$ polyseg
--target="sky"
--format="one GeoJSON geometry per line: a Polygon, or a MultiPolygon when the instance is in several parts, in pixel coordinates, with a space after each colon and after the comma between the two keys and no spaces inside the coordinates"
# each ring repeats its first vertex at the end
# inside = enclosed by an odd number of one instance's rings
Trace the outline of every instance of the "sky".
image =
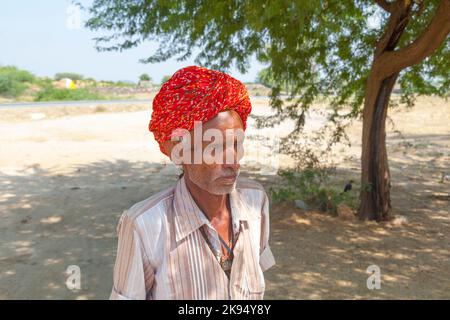
{"type": "MultiPolygon", "coordinates": [[[[110,80],[115,81],[124,80],[137,82],[139,75],[147,72],[155,82],[160,82],[163,76],[172,74],[180,68],[194,64],[195,55],[181,63],[173,59],[154,64],[141,64],[138,59],[147,57],[158,48],[158,44],[154,42],[143,43],[139,47],[119,52],[99,52],[95,50],[95,44],[93,37],[105,35],[100,32],[93,32],[83,27],[83,23],[87,18],[87,14],[81,10],[78,20],[77,14],[69,0],[18,0],[12,1],[0,0],[0,65],[13,65],[21,69],[25,69],[38,76],[45,76],[52,77],[59,72],[74,72],[99,80],[110,80]]],[[[242,74],[235,69],[231,69],[229,74],[244,82],[254,81],[258,72],[264,66],[255,60],[252,60],[250,69],[246,74],[242,74]]]]}

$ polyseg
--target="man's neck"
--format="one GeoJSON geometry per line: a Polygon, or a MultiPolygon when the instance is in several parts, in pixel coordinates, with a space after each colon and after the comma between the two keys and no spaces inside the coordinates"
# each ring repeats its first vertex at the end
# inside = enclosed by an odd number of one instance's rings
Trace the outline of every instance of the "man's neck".
{"type": "Polygon", "coordinates": [[[229,215],[228,198],[228,194],[224,194],[220,195],[213,194],[201,188],[195,184],[185,175],[185,180],[187,188],[194,200],[198,206],[206,216],[209,221],[213,222],[213,220],[221,220],[229,215]]]}

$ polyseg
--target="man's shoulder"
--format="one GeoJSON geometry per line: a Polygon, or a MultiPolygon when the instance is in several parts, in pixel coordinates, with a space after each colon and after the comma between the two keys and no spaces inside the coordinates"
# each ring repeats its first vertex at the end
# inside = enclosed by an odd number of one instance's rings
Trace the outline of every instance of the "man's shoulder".
{"type": "Polygon", "coordinates": [[[172,186],[161,191],[141,201],[136,203],[123,213],[129,219],[134,220],[145,217],[156,218],[165,212],[168,205],[172,205],[174,193],[175,186],[172,186]]]}
{"type": "Polygon", "coordinates": [[[253,203],[258,203],[262,205],[267,201],[267,194],[263,186],[258,182],[247,178],[239,177],[236,184],[236,188],[239,194],[243,196],[246,201],[253,203]]]}

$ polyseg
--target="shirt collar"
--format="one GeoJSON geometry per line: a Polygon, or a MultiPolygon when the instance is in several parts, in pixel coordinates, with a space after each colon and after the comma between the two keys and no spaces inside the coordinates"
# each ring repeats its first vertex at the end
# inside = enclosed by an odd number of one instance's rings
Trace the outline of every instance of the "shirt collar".
{"type": "MultiPolygon", "coordinates": [[[[203,225],[209,222],[205,215],[198,206],[187,188],[184,175],[178,181],[174,193],[174,204],[176,241],[178,242],[203,225]]],[[[230,205],[233,217],[240,221],[245,221],[256,217],[251,211],[243,200],[238,187],[236,187],[230,194],[230,205]]]]}

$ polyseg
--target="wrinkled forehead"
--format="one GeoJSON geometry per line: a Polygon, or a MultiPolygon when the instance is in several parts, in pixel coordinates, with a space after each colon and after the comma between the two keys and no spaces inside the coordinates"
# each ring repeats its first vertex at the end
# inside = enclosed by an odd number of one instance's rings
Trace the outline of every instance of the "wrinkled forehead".
{"type": "Polygon", "coordinates": [[[174,131],[171,138],[176,141],[181,141],[188,138],[192,146],[198,138],[198,142],[216,140],[218,143],[217,138],[225,139],[233,137],[233,139],[241,141],[244,139],[245,135],[243,123],[238,113],[232,110],[226,110],[219,113],[208,121],[203,123],[199,121],[195,124],[193,129],[189,131],[185,130],[180,132],[174,131]]]}
{"type": "Polygon", "coordinates": [[[237,112],[233,110],[226,110],[219,113],[214,117],[208,121],[202,124],[203,131],[210,129],[217,129],[223,131],[230,129],[243,129],[243,124],[242,120],[237,112]]]}

